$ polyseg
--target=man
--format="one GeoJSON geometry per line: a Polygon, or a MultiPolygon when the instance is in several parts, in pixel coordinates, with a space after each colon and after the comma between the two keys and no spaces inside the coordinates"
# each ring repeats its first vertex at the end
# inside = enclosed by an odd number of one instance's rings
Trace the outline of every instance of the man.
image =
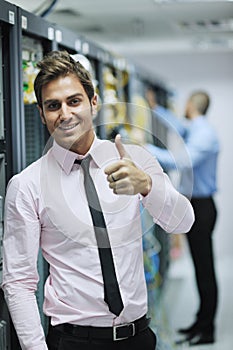
{"type": "Polygon", "coordinates": [[[185,116],[187,120],[186,126],[169,111],[162,107],[157,105],[155,96],[153,94],[152,90],[148,90],[147,96],[149,104],[157,118],[165,124],[171,130],[175,131],[184,138],[184,148],[182,151],[170,152],[166,149],[159,148],[148,144],[147,148],[160,162],[163,167],[167,170],[171,170],[177,168],[181,171],[180,184],[180,191],[189,198],[191,194],[191,202],[193,206],[195,215],[195,222],[187,236],[188,242],[195,271],[196,280],[200,301],[199,309],[197,313],[195,323],[186,329],[181,329],[178,331],[186,337],[180,341],[188,341],[191,345],[211,343],[215,342],[215,319],[217,307],[217,285],[214,264],[212,237],[213,230],[215,225],[217,212],[214,201],[213,196],[216,191],[216,175],[217,159],[219,151],[219,143],[215,131],[208,122],[205,115],[208,109],[210,100],[208,94],[202,91],[195,91],[189,98],[186,105],[185,116]],[[191,186],[193,182],[193,189],[190,193],[191,186]]]}
{"type": "Polygon", "coordinates": [[[175,190],[157,162],[148,152],[137,146],[129,145],[124,147],[118,134],[114,143],[106,140],[98,140],[93,129],[92,120],[97,108],[97,101],[89,73],[65,51],[56,51],[51,53],[38,64],[40,70],[35,80],[34,86],[42,121],[54,139],[53,147],[40,159],[12,178],[8,186],[5,205],[4,263],[3,278],[3,289],[22,349],[31,350],[87,350],[138,349],[153,350],[156,345],[156,336],[148,326],[147,311],[147,296],[143,265],[142,238],[140,215],[140,201],[150,212],[156,222],[169,232],[183,232],[189,230],[194,220],[193,210],[189,201],[175,190]],[[46,343],[36,303],[35,294],[38,278],[36,263],[39,246],[50,267],[49,275],[45,285],[44,313],[52,320],[46,343]],[[96,202],[90,203],[94,195],[96,202]],[[110,293],[108,285],[113,286],[110,293]]]}

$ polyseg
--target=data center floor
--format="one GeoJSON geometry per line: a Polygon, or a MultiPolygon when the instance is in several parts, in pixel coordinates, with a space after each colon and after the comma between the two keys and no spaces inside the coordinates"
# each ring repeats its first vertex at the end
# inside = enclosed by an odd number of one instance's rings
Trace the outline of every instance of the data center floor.
{"type": "Polygon", "coordinates": [[[213,344],[195,346],[191,347],[187,344],[175,345],[175,342],[179,337],[176,331],[179,328],[186,327],[192,324],[198,304],[198,297],[197,297],[192,265],[188,252],[185,252],[180,258],[171,262],[166,282],[164,286],[163,291],[155,308],[151,306],[152,310],[152,328],[156,331],[158,338],[157,350],[186,350],[190,349],[197,350],[232,350],[233,346],[232,320],[233,310],[233,300],[232,295],[233,275],[231,270],[233,265],[233,257],[228,256],[222,257],[216,261],[216,268],[219,287],[219,302],[216,323],[216,342],[213,344]]]}

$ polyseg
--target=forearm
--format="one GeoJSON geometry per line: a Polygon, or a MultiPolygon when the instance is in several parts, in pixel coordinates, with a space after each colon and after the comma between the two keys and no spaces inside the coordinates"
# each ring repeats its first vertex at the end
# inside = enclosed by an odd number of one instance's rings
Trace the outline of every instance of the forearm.
{"type": "Polygon", "coordinates": [[[163,168],[167,171],[177,169],[178,165],[177,163],[178,163],[174,157],[171,152],[170,153],[167,149],[163,149],[154,145],[150,144],[146,144],[146,148],[159,162],[163,168]]]}
{"type": "Polygon", "coordinates": [[[3,288],[6,300],[20,343],[22,350],[47,350],[47,346],[45,340],[44,332],[42,327],[39,313],[36,299],[34,291],[27,287],[22,286],[22,283],[16,283],[5,285],[3,288]]]}
{"type": "Polygon", "coordinates": [[[143,204],[148,210],[154,219],[154,222],[161,226],[164,230],[170,233],[185,233],[189,231],[194,221],[194,215],[192,207],[188,199],[175,190],[171,183],[166,174],[156,176],[152,177],[152,187],[150,192],[147,196],[143,198],[143,204]]]}
{"type": "Polygon", "coordinates": [[[176,117],[174,113],[173,113],[169,110],[161,106],[156,106],[153,110],[155,117],[162,123],[170,130],[173,132],[174,132],[182,137],[185,137],[187,131],[185,127],[181,121],[176,117]]]}

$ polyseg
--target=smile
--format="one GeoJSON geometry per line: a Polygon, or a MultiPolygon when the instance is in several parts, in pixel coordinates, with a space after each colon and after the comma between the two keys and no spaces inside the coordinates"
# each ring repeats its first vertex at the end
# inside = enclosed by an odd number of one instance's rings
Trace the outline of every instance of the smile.
{"type": "Polygon", "coordinates": [[[68,125],[63,125],[63,124],[59,126],[59,129],[66,131],[66,130],[70,130],[74,128],[78,125],[80,124],[78,123],[74,123],[76,124],[68,125]]]}

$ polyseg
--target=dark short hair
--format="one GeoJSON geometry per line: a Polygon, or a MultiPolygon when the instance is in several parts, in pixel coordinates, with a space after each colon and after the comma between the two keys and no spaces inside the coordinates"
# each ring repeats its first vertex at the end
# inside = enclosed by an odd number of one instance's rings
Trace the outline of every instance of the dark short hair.
{"type": "Polygon", "coordinates": [[[192,94],[190,97],[191,102],[195,105],[195,107],[201,115],[205,115],[207,112],[210,102],[210,98],[208,94],[204,91],[197,91],[193,93],[192,94]]]}
{"type": "Polygon", "coordinates": [[[63,76],[63,77],[71,74],[76,75],[83,87],[89,99],[90,103],[94,95],[94,89],[90,73],[86,70],[80,62],[76,62],[70,55],[67,51],[63,50],[64,51],[52,51],[45,56],[36,66],[40,69],[34,82],[34,89],[37,100],[39,106],[42,107],[42,87],[49,83],[51,81],[63,76]]]}

